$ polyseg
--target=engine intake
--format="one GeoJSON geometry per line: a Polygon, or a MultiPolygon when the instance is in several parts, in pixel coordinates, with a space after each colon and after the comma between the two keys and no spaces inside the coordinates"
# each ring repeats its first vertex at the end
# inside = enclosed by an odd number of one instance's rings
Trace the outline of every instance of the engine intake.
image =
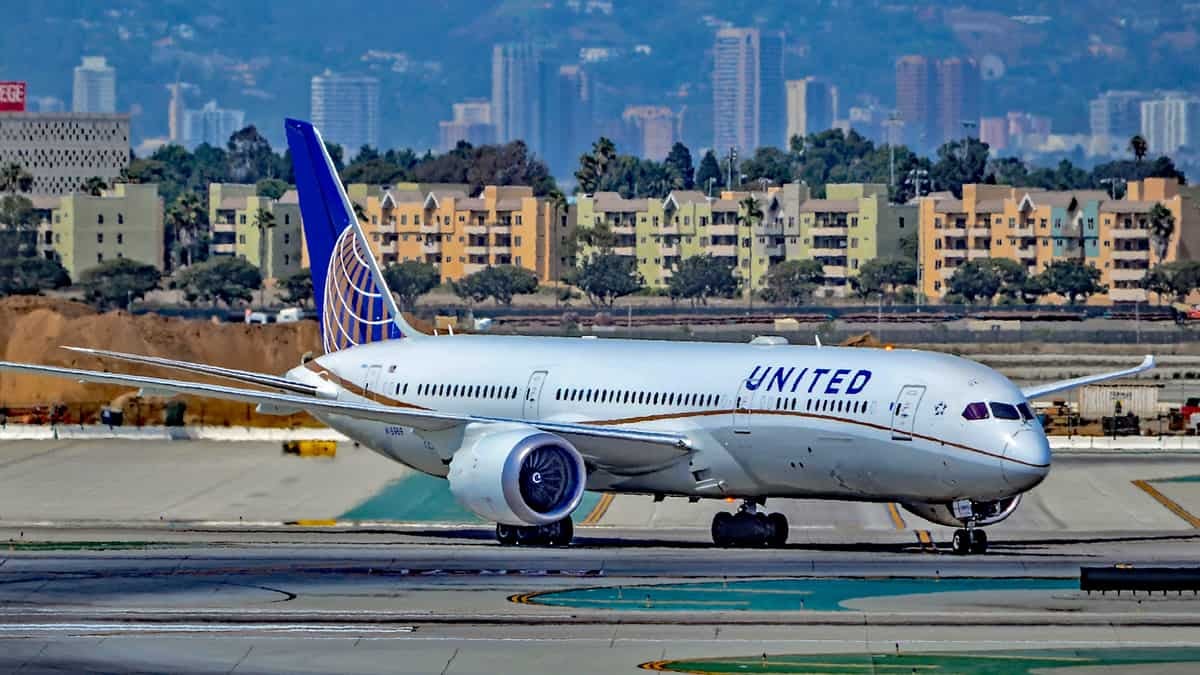
{"type": "Polygon", "coordinates": [[[451,491],[464,506],[478,515],[489,520],[510,525],[546,525],[570,516],[582,500],[586,482],[586,469],[581,455],[568,441],[556,435],[527,428],[520,428],[484,433],[456,453],[451,462],[448,477],[451,491]]]}

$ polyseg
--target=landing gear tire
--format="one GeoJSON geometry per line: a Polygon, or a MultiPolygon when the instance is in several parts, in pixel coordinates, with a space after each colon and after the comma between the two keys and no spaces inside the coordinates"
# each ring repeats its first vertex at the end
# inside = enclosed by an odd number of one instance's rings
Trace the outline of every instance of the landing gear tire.
{"type": "Polygon", "coordinates": [[[496,539],[503,546],[549,546],[556,547],[569,545],[573,538],[573,521],[569,517],[543,526],[515,526],[503,524],[496,524],[496,539]]]}
{"type": "Polygon", "coordinates": [[[955,531],[952,541],[952,551],[956,554],[962,555],[975,554],[981,554],[985,553],[988,547],[988,539],[985,531],[978,529],[960,529],[955,531]]]}
{"type": "Polygon", "coordinates": [[[743,510],[736,514],[721,511],[713,516],[711,531],[714,544],[721,547],[782,547],[786,542],[789,530],[786,516],[779,513],[766,514],[743,510]]]}

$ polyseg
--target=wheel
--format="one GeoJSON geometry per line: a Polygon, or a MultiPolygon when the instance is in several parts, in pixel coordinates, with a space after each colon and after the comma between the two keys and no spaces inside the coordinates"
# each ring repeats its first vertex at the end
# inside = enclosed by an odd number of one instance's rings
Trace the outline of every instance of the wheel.
{"type": "Polygon", "coordinates": [[[986,552],[988,545],[988,538],[985,531],[980,529],[970,531],[970,553],[981,554],[986,552]]]}
{"type": "Polygon", "coordinates": [[[496,540],[503,546],[512,546],[517,544],[517,527],[500,523],[496,525],[496,540]]]}
{"type": "Polygon", "coordinates": [[[952,541],[952,551],[957,554],[964,555],[969,552],[969,544],[967,531],[963,529],[955,530],[952,541]]]}
{"type": "Polygon", "coordinates": [[[559,546],[564,547],[569,545],[573,538],[573,523],[572,518],[568,517],[545,527],[549,533],[547,540],[547,544],[551,546],[559,546]]]}
{"type": "Polygon", "coordinates": [[[711,533],[713,541],[717,546],[726,547],[730,546],[729,530],[733,519],[733,515],[727,512],[718,512],[713,518],[711,528],[711,533]]]}
{"type": "Polygon", "coordinates": [[[516,541],[518,546],[537,546],[544,545],[547,540],[546,532],[543,528],[532,526],[522,526],[514,528],[516,531],[516,541]]]}
{"type": "Polygon", "coordinates": [[[768,518],[770,533],[767,540],[767,545],[771,547],[783,547],[786,543],[789,532],[789,526],[788,521],[785,515],[781,513],[771,513],[768,518]]]}

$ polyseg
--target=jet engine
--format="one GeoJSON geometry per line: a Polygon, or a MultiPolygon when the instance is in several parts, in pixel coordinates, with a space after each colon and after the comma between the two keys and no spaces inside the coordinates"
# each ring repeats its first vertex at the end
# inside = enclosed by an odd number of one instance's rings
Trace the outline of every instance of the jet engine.
{"type": "Polygon", "coordinates": [[[586,470],[582,457],[572,445],[561,437],[526,427],[484,433],[454,454],[448,472],[449,487],[458,501],[482,518],[509,525],[528,526],[547,525],[568,517],[580,504],[585,490],[586,470]]]}
{"type": "MultiPolygon", "coordinates": [[[[1016,509],[1020,502],[1021,494],[994,501],[969,501],[970,516],[974,519],[975,526],[987,526],[1006,520],[1016,509]]],[[[969,518],[956,515],[955,505],[948,503],[930,503],[915,502],[911,503],[902,503],[903,509],[933,523],[958,528],[964,526],[969,518]]],[[[958,513],[963,516],[968,515],[962,509],[968,505],[960,504],[958,513]]]]}

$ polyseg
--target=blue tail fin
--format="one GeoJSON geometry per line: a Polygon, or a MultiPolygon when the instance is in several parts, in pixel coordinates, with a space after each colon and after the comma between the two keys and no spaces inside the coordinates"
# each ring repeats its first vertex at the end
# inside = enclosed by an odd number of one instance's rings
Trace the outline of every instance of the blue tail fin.
{"type": "Polygon", "coordinates": [[[304,235],[309,255],[315,302],[319,313],[324,349],[328,353],[357,345],[419,335],[404,321],[386,284],[318,131],[308,122],[288,118],[285,124],[302,214],[304,235]]]}

